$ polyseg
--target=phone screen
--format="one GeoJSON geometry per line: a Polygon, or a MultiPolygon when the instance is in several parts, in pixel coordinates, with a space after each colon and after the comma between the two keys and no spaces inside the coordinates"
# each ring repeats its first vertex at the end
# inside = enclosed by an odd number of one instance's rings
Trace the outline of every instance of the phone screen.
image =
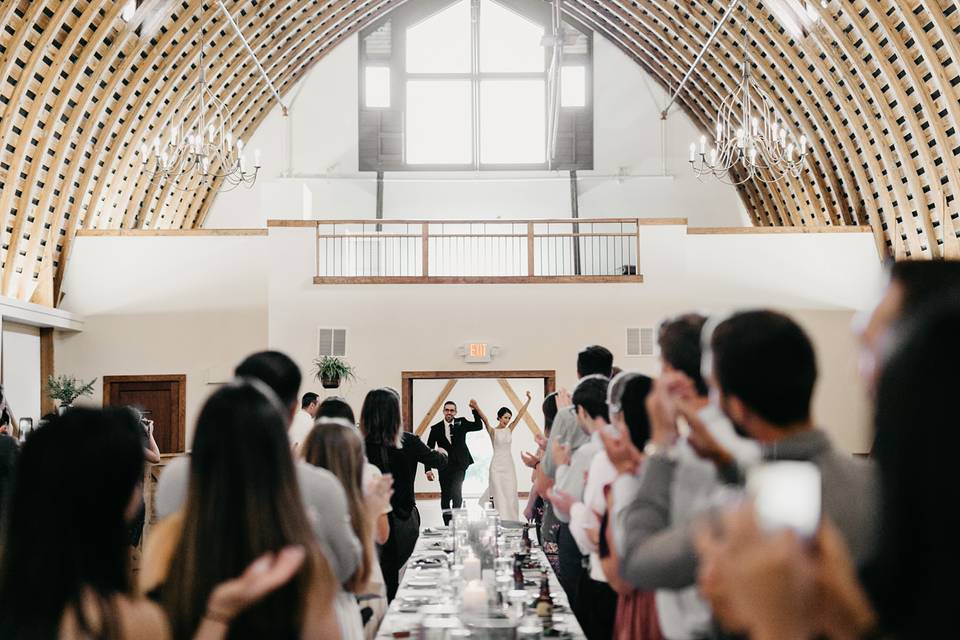
{"type": "Polygon", "coordinates": [[[794,530],[801,537],[810,538],[814,536],[819,525],[821,512],[821,471],[812,463],[800,461],[778,461],[759,465],[749,472],[747,480],[747,490],[754,502],[758,522],[765,531],[775,531],[787,528],[794,530]]]}

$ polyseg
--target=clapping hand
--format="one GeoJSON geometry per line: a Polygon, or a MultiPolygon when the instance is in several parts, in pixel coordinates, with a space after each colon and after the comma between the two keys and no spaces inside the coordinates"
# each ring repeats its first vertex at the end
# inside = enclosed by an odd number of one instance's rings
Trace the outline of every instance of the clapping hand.
{"type": "Polygon", "coordinates": [[[426,472],[426,477],[428,481],[434,481],[435,477],[433,471],[429,470],[427,471],[426,472]]]}
{"type": "Polygon", "coordinates": [[[471,399],[468,404],[469,408],[474,411],[478,410],[479,406],[476,400],[475,399],[471,399]]]}
{"type": "Polygon", "coordinates": [[[390,500],[393,494],[393,476],[390,474],[385,474],[371,481],[366,488],[367,500],[368,507],[372,513],[378,515],[384,512],[390,504],[390,500]]]}
{"type": "Polygon", "coordinates": [[[733,464],[735,460],[732,454],[719,443],[693,408],[685,402],[677,402],[678,414],[683,416],[690,428],[690,432],[686,440],[699,456],[721,467],[733,464]]]}
{"type": "Polygon", "coordinates": [[[624,474],[631,474],[635,473],[642,459],[642,454],[633,443],[625,426],[621,424],[614,435],[605,429],[599,432],[608,457],[619,473],[624,474]]]}
{"type": "Polygon", "coordinates": [[[547,492],[547,497],[555,509],[564,514],[569,514],[571,508],[576,501],[572,495],[556,488],[552,487],[547,492]]]}
{"type": "Polygon", "coordinates": [[[521,452],[521,457],[523,462],[527,467],[531,468],[535,468],[540,462],[540,458],[535,454],[527,452],[521,452]]]}
{"type": "Polygon", "coordinates": [[[540,450],[545,451],[547,447],[547,439],[545,435],[541,434],[537,434],[534,438],[537,445],[540,450]]]}

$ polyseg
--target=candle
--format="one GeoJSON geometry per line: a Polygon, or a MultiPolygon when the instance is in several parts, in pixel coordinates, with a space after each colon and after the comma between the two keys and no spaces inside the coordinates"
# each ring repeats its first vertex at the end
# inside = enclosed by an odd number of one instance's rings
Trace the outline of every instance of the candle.
{"type": "Polygon", "coordinates": [[[483,584],[478,580],[474,580],[467,583],[463,593],[463,612],[478,613],[485,611],[487,607],[487,591],[483,584]]]}
{"type": "Polygon", "coordinates": [[[692,163],[695,162],[696,156],[696,145],[695,143],[691,143],[690,148],[690,157],[689,161],[692,163]]]}
{"type": "Polygon", "coordinates": [[[480,559],[476,556],[471,554],[464,559],[463,564],[463,578],[468,581],[480,580],[482,576],[481,563],[480,559]]]}

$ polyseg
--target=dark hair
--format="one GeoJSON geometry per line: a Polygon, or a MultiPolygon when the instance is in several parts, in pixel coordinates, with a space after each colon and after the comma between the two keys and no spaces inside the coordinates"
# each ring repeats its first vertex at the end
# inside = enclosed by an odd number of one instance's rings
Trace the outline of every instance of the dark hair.
{"type": "Polygon", "coordinates": [[[451,405],[455,408],[457,408],[457,406],[455,402],[449,400],[445,402],[444,403],[443,405],[444,409],[447,405],[451,405]]]}
{"type": "Polygon", "coordinates": [[[701,396],[707,396],[708,388],[701,371],[701,337],[706,318],[701,315],[692,313],[665,320],[660,326],[658,334],[658,344],[660,348],[661,358],[672,368],[683,373],[694,382],[697,392],[701,396]]]}
{"type": "Polygon", "coordinates": [[[595,345],[591,345],[586,347],[578,353],[577,360],[577,373],[580,378],[590,375],[597,374],[610,378],[613,364],[613,356],[611,352],[603,346],[595,345]]]}
{"type": "Polygon", "coordinates": [[[370,443],[392,447],[397,443],[401,425],[401,419],[399,403],[395,393],[386,389],[377,389],[369,391],[366,396],[361,410],[360,423],[360,430],[365,440],[370,443]]]}
{"type": "Polygon", "coordinates": [[[713,371],[720,389],[724,394],[738,397],[745,405],[762,418],[775,426],[786,427],[809,419],[811,399],[817,375],[817,368],[813,346],[802,328],[787,316],[773,311],[756,310],[738,313],[718,324],[711,337],[713,371]]]}
{"type": "Polygon", "coordinates": [[[583,407],[589,417],[594,418],[601,417],[608,421],[607,390],[609,379],[602,376],[594,376],[580,380],[573,394],[572,399],[574,407],[583,407]]]}
{"type": "Polygon", "coordinates": [[[199,414],[194,438],[183,527],[162,593],[174,638],[182,640],[192,637],[203,617],[212,588],[224,581],[239,576],[254,559],[289,545],[302,545],[307,551],[307,560],[292,580],[238,615],[231,623],[228,637],[300,637],[307,595],[312,584],[335,581],[315,541],[314,534],[305,513],[285,430],[284,409],[267,386],[255,380],[238,380],[219,389],[210,396],[199,414]]]}
{"type": "Polygon", "coordinates": [[[316,418],[318,420],[322,418],[341,418],[348,421],[352,424],[356,423],[355,415],[350,405],[344,400],[340,398],[331,397],[324,400],[319,406],[316,418]]]}
{"type": "Polygon", "coordinates": [[[960,288],[960,261],[954,260],[905,260],[894,263],[890,270],[891,281],[896,283],[901,287],[903,294],[901,307],[905,309],[913,307],[941,298],[946,291],[953,290],[955,301],[960,288]]]}
{"type": "Polygon", "coordinates": [[[19,450],[19,446],[17,440],[8,435],[0,435],[0,532],[2,532],[4,525],[5,508],[8,501],[8,496],[12,488],[13,479],[19,450]]]}
{"type": "Polygon", "coordinates": [[[276,395],[287,410],[295,405],[302,380],[300,369],[290,357],[278,351],[263,351],[252,354],[245,359],[235,368],[235,376],[259,380],[268,386],[276,395]]]}
{"type": "Polygon", "coordinates": [[[626,422],[632,443],[638,448],[642,450],[650,438],[651,430],[649,416],[646,409],[646,399],[652,388],[653,380],[645,375],[638,375],[626,382],[620,404],[624,420],[626,422]]]}
{"type": "Polygon", "coordinates": [[[319,399],[319,395],[313,392],[308,392],[302,395],[301,402],[301,408],[304,409],[310,405],[314,403],[319,399]]]}
{"type": "Polygon", "coordinates": [[[505,406],[503,406],[498,410],[497,415],[498,420],[502,418],[503,416],[508,414],[512,416],[513,414],[512,410],[505,406]]]}
{"type": "Polygon", "coordinates": [[[885,363],[878,385],[875,410],[876,440],[874,455],[878,464],[882,499],[878,551],[865,573],[865,581],[884,629],[899,638],[930,638],[940,636],[952,613],[953,587],[956,577],[954,506],[960,499],[960,488],[955,479],[955,453],[960,442],[956,428],[956,410],[949,399],[955,396],[960,380],[955,364],[960,356],[955,330],[960,324],[960,304],[956,298],[926,306],[896,331],[893,350],[885,363]]]}
{"type": "Polygon", "coordinates": [[[124,514],[143,475],[144,453],[140,428],[133,413],[127,408],[72,408],[33,432],[24,445],[17,465],[0,559],[0,638],[56,638],[64,612],[69,609],[76,616],[81,635],[91,635],[96,624],[100,638],[120,638],[120,622],[111,600],[115,595],[132,593],[129,565],[128,526],[124,514]],[[91,621],[82,605],[84,591],[92,592],[101,612],[91,621]]]}
{"type": "Polygon", "coordinates": [[[543,399],[542,408],[545,423],[544,428],[545,433],[549,434],[558,411],[557,402],[557,392],[552,392],[543,399]]]}
{"type": "Polygon", "coordinates": [[[369,579],[376,551],[373,547],[372,531],[368,520],[363,485],[363,472],[366,461],[363,444],[355,429],[333,422],[328,422],[318,419],[316,425],[306,438],[302,448],[304,460],[313,465],[327,469],[337,477],[345,492],[352,525],[355,533],[363,546],[364,551],[359,568],[344,586],[348,591],[355,592],[364,587],[369,579]]]}

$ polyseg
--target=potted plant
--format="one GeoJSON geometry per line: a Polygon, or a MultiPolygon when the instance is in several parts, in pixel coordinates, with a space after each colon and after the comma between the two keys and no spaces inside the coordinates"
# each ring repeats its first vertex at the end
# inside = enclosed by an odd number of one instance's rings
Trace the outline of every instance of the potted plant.
{"type": "Polygon", "coordinates": [[[315,372],[316,379],[320,381],[323,387],[327,389],[331,389],[338,388],[342,381],[355,379],[355,369],[341,358],[334,356],[324,356],[314,360],[315,372]]]}
{"type": "Polygon", "coordinates": [[[64,375],[56,376],[50,375],[47,380],[46,385],[46,390],[48,397],[58,402],[61,413],[70,406],[78,397],[85,396],[89,396],[93,394],[93,386],[97,378],[85,383],[74,376],[64,375]]]}

